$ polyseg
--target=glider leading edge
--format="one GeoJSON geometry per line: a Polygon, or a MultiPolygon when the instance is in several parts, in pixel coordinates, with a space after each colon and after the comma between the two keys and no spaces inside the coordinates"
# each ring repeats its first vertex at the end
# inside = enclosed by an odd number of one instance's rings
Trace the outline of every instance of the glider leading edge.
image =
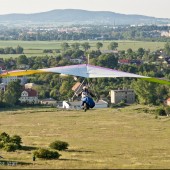
{"type": "Polygon", "coordinates": [[[35,70],[17,70],[0,73],[0,77],[18,76],[22,76],[34,74],[49,73],[56,73],[69,75],[87,78],[97,78],[106,77],[110,78],[123,77],[136,78],[140,78],[148,81],[157,83],[170,85],[170,82],[166,80],[150,77],[138,75],[136,74],[125,72],[111,69],[98,66],[91,65],[87,64],[82,64],[78,65],[62,66],[59,67],[47,68],[35,70]]]}

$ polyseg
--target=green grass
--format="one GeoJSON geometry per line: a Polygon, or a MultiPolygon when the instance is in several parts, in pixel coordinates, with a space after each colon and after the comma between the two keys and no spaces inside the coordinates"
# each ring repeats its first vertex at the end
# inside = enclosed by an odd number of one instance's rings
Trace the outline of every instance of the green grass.
{"type": "MultiPolygon", "coordinates": [[[[5,161],[13,161],[18,162],[18,166],[12,167],[18,169],[24,168],[29,169],[35,168],[44,169],[71,169],[90,169],[95,168],[99,169],[128,168],[132,169],[141,168],[164,169],[170,167],[170,147],[169,143],[170,127],[170,117],[158,117],[156,120],[154,114],[150,114],[147,112],[153,112],[154,107],[147,107],[136,105],[118,109],[95,109],[85,112],[81,111],[63,111],[52,108],[28,108],[28,109],[4,111],[0,112],[0,122],[1,132],[6,132],[12,135],[16,134],[22,136],[24,146],[36,148],[41,147],[47,148],[50,143],[56,140],[60,140],[68,142],[70,145],[68,151],[58,152],[62,154],[59,160],[45,160],[37,159],[33,164],[32,157],[32,151],[28,150],[21,150],[10,153],[3,151],[0,152],[0,156],[3,156],[5,161]]],[[[4,166],[0,166],[0,168],[4,168],[4,166]]],[[[4,161],[1,158],[0,161],[4,161]]]]}
{"type": "MultiPolygon", "coordinates": [[[[43,53],[43,50],[46,49],[60,49],[61,47],[61,43],[66,42],[68,42],[70,46],[72,43],[79,42],[80,44],[87,41],[0,41],[0,48],[11,47],[15,48],[19,45],[23,47],[24,48],[24,52],[28,57],[33,56],[43,56],[47,55],[43,53]]],[[[154,42],[136,41],[114,41],[116,42],[120,43],[119,44],[118,50],[127,50],[128,48],[132,48],[135,52],[139,48],[141,47],[147,50],[149,49],[152,51],[153,51],[157,49],[163,48],[165,44],[165,42],[154,42]]],[[[91,49],[89,50],[96,50],[96,43],[100,41],[88,41],[90,43],[91,49]]],[[[103,48],[102,46],[101,50],[107,50],[107,48],[109,44],[111,41],[101,41],[103,44],[103,48]]],[[[7,58],[12,57],[16,57],[20,56],[15,54],[13,55],[9,54],[11,55],[0,55],[0,58],[5,57],[7,58]]],[[[50,55],[56,55],[55,53],[53,54],[47,54],[50,55]]]]}

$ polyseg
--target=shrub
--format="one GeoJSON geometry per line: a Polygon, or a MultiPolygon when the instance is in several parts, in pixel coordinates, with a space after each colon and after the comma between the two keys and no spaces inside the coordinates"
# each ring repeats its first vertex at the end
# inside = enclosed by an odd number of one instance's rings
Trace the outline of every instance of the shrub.
{"type": "Polygon", "coordinates": [[[5,143],[11,142],[10,141],[10,136],[6,133],[4,132],[0,134],[0,141],[4,142],[5,143]]]}
{"type": "Polygon", "coordinates": [[[1,150],[4,146],[3,142],[0,142],[0,148],[1,150]]]}
{"type": "Polygon", "coordinates": [[[159,116],[166,116],[166,113],[164,109],[162,108],[158,108],[156,111],[159,116]]]}
{"type": "Polygon", "coordinates": [[[3,149],[8,152],[13,152],[18,149],[18,146],[16,144],[12,143],[8,143],[4,144],[4,145],[3,149]]]}
{"type": "Polygon", "coordinates": [[[15,135],[11,137],[6,133],[4,132],[0,134],[0,149],[3,149],[8,152],[15,151],[16,149],[20,149],[21,147],[22,140],[21,142],[21,137],[17,135],[15,135]]]}
{"type": "Polygon", "coordinates": [[[56,141],[52,142],[49,146],[50,148],[55,149],[60,151],[68,149],[69,144],[67,142],[59,141],[56,141]]]}
{"type": "Polygon", "coordinates": [[[34,156],[38,158],[47,159],[59,159],[59,158],[61,155],[56,151],[51,151],[47,149],[39,148],[38,150],[34,151],[34,156]]]}
{"type": "Polygon", "coordinates": [[[18,146],[18,148],[21,148],[21,145],[22,141],[20,136],[16,135],[12,136],[12,138],[11,136],[10,141],[18,146]]]}

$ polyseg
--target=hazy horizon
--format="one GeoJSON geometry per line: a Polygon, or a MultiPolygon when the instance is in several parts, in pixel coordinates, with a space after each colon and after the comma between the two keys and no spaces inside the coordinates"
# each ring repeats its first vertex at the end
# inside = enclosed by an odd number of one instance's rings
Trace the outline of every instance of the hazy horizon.
{"type": "Polygon", "coordinates": [[[160,18],[170,18],[170,9],[169,11],[170,0],[106,0],[74,0],[23,0],[0,0],[1,3],[0,8],[0,15],[16,13],[28,14],[35,13],[45,12],[57,9],[79,9],[91,11],[108,11],[117,13],[128,14],[133,14],[150,16],[160,18]]]}

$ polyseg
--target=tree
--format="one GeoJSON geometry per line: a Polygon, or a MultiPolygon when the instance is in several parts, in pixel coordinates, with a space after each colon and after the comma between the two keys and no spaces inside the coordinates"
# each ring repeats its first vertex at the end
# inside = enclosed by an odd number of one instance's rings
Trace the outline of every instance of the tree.
{"type": "Polygon", "coordinates": [[[127,48],[127,53],[130,54],[134,53],[133,52],[133,51],[130,47],[128,50],[127,48]]]}
{"type": "Polygon", "coordinates": [[[19,99],[21,95],[22,90],[22,86],[20,84],[20,80],[16,80],[18,81],[11,81],[8,85],[6,90],[4,94],[4,102],[10,105],[14,105],[18,103],[19,101],[19,99]]]}
{"type": "Polygon", "coordinates": [[[118,43],[114,42],[111,42],[108,46],[109,51],[110,50],[114,50],[118,47],[118,43]]]}
{"type": "Polygon", "coordinates": [[[74,43],[72,44],[71,45],[72,49],[75,51],[79,50],[80,44],[78,43],[74,43]]]}
{"type": "Polygon", "coordinates": [[[96,46],[98,50],[102,47],[103,47],[103,44],[101,42],[97,42],[96,45],[96,46]]]}
{"type": "Polygon", "coordinates": [[[82,43],[81,45],[86,52],[89,48],[90,49],[91,46],[90,46],[88,42],[84,42],[86,43],[82,43]]]}
{"type": "Polygon", "coordinates": [[[16,49],[16,54],[22,54],[24,49],[20,46],[18,45],[16,49]]]}
{"type": "Polygon", "coordinates": [[[61,44],[61,48],[63,52],[64,51],[68,50],[70,46],[69,45],[69,44],[65,42],[61,44]]]}
{"type": "Polygon", "coordinates": [[[118,61],[116,57],[115,58],[114,54],[103,54],[105,55],[100,55],[98,58],[97,65],[104,66],[102,67],[115,68],[117,65],[118,61]]]}
{"type": "Polygon", "coordinates": [[[156,104],[157,96],[156,92],[155,94],[155,90],[157,86],[157,84],[156,83],[152,83],[142,80],[138,79],[138,80],[133,82],[132,85],[137,96],[138,100],[140,104],[156,104]]]}
{"type": "Polygon", "coordinates": [[[4,54],[4,49],[2,48],[0,48],[0,54],[4,54]]]}
{"type": "Polygon", "coordinates": [[[144,55],[145,51],[143,48],[139,48],[137,52],[140,57],[142,57],[144,55]]]}
{"type": "Polygon", "coordinates": [[[26,55],[20,55],[17,59],[17,63],[18,65],[23,64],[28,64],[28,57],[27,59],[26,55]]]}

